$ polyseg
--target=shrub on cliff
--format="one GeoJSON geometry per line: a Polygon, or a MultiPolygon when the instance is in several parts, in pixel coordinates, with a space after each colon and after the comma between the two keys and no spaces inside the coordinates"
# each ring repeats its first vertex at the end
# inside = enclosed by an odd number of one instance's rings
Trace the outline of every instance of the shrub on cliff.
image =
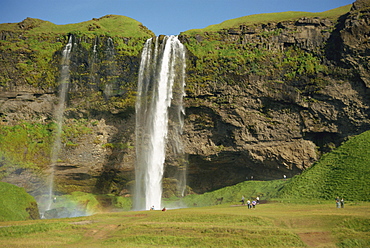
{"type": "Polygon", "coordinates": [[[370,188],[370,169],[369,165],[370,157],[370,130],[357,136],[351,138],[332,152],[325,155],[314,165],[301,174],[296,176],[289,181],[280,192],[280,197],[297,198],[312,198],[333,199],[338,196],[342,197],[346,200],[357,201],[370,201],[370,194],[368,189],[370,188]]]}
{"type": "Polygon", "coordinates": [[[26,192],[24,188],[18,187],[14,185],[2,182],[0,182],[0,221],[26,220],[29,219],[39,219],[39,214],[37,204],[34,198],[26,192]]]}

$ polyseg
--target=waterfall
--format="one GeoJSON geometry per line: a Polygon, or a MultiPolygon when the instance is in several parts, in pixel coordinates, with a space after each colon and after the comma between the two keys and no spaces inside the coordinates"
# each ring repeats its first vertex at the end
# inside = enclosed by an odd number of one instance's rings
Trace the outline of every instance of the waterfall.
{"type": "Polygon", "coordinates": [[[69,78],[70,74],[69,69],[70,59],[70,55],[72,48],[72,34],[69,38],[69,40],[62,53],[61,68],[59,82],[59,100],[54,112],[54,116],[56,123],[55,139],[52,147],[51,156],[51,163],[49,176],[47,182],[48,192],[48,196],[47,205],[45,210],[51,209],[54,187],[54,175],[55,165],[59,156],[61,148],[61,136],[62,132],[63,118],[65,107],[65,103],[67,95],[68,90],[69,78]]]}
{"type": "Polygon", "coordinates": [[[98,58],[98,52],[97,47],[98,37],[95,37],[92,54],[89,62],[90,66],[90,87],[95,90],[98,90],[98,77],[97,72],[98,72],[97,68],[98,58]]]}
{"type": "Polygon", "coordinates": [[[107,80],[105,83],[103,92],[106,99],[108,99],[114,95],[117,87],[116,82],[117,84],[117,78],[119,74],[117,66],[117,62],[115,58],[115,51],[113,39],[109,38],[107,40],[105,54],[105,60],[106,64],[104,69],[107,76],[107,80]]]}
{"type": "MultiPolygon", "coordinates": [[[[136,160],[135,173],[134,210],[149,210],[153,205],[155,209],[161,209],[162,187],[162,180],[164,172],[164,166],[166,158],[166,150],[170,150],[172,154],[179,162],[177,163],[178,167],[183,167],[182,162],[184,153],[180,137],[182,132],[184,111],[182,101],[184,95],[185,75],[185,49],[176,36],[165,36],[161,42],[160,37],[148,39],[145,44],[142,55],[139,73],[138,86],[138,92],[136,104],[136,160]]],[[[184,188],[184,184],[183,180],[179,180],[181,187],[184,188]]],[[[183,168],[178,171],[184,171],[183,168]]]]}

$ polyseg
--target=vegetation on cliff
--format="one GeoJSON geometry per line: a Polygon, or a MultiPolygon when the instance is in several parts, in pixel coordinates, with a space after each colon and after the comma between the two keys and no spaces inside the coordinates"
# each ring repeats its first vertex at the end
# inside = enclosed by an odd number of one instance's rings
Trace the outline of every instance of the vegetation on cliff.
{"type": "MultiPolygon", "coordinates": [[[[322,58],[324,48],[319,46],[310,48],[302,47],[298,44],[286,44],[286,47],[277,47],[274,43],[283,36],[294,36],[294,32],[300,32],[294,29],[289,30],[288,25],[292,25],[300,19],[331,20],[333,24],[326,27],[321,31],[324,35],[332,31],[339,17],[347,13],[351,9],[350,5],[319,13],[301,12],[290,12],[263,14],[242,17],[226,21],[220,24],[212,25],[203,29],[188,30],[180,34],[190,54],[189,73],[187,82],[188,93],[193,94],[194,84],[203,84],[210,81],[223,82],[230,84],[240,84],[244,86],[248,77],[254,75],[265,78],[266,80],[295,85],[298,91],[308,94],[317,91],[325,85],[325,81],[322,77],[316,78],[321,73],[330,73],[322,58]]],[[[320,21],[311,23],[307,20],[307,25],[320,26],[320,21]]]]}
{"type": "MultiPolygon", "coordinates": [[[[27,122],[25,121],[15,125],[0,125],[0,162],[2,166],[0,168],[0,179],[12,173],[17,170],[22,171],[22,169],[30,169],[39,172],[49,167],[51,148],[54,141],[56,127],[54,122],[50,122],[45,124],[27,122]]],[[[94,124],[82,119],[81,119],[65,123],[62,134],[62,141],[66,148],[73,148],[77,146],[80,138],[91,132],[92,125],[94,124]]]]}
{"type": "Polygon", "coordinates": [[[11,184],[0,182],[0,221],[26,220],[31,219],[39,219],[39,214],[37,204],[34,198],[26,192],[24,188],[21,188],[11,184]]]}
{"type": "MultiPolygon", "coordinates": [[[[2,63],[0,71],[0,86],[7,88],[13,85],[16,81],[18,85],[30,85],[39,89],[47,90],[57,86],[59,62],[61,52],[68,41],[70,35],[74,36],[74,44],[79,46],[79,53],[86,57],[95,50],[103,55],[106,45],[103,41],[111,38],[114,45],[114,50],[121,56],[138,56],[142,48],[143,42],[154,34],[140,23],[130,18],[122,16],[109,15],[100,18],[76,24],[58,25],[38,19],[28,18],[19,23],[14,23],[0,24],[0,48],[2,59],[2,63]]],[[[84,61],[77,66],[89,66],[88,61],[84,61]]]]}
{"type": "Polygon", "coordinates": [[[216,32],[222,30],[222,29],[237,28],[241,25],[268,24],[267,23],[271,22],[294,21],[300,18],[305,17],[309,18],[314,17],[326,18],[331,19],[335,21],[340,16],[350,11],[351,5],[347,5],[327,11],[315,13],[311,12],[304,12],[292,11],[275,13],[261,14],[251,15],[233,19],[227,20],[219,24],[214,24],[202,29],[192,29],[184,32],[181,34],[189,35],[193,35],[202,33],[207,32],[216,32]]]}

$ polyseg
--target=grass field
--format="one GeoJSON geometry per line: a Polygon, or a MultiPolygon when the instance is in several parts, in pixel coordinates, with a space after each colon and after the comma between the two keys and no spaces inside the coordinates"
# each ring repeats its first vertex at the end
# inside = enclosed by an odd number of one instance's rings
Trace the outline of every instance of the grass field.
{"type": "Polygon", "coordinates": [[[244,206],[229,204],[207,207],[175,209],[164,212],[160,211],[131,211],[107,213],[101,213],[86,217],[12,222],[0,222],[0,236],[1,247],[163,247],[370,247],[370,203],[347,203],[344,208],[337,209],[334,202],[327,202],[307,204],[300,204],[284,202],[268,202],[259,205],[254,209],[248,209],[244,206]]]}

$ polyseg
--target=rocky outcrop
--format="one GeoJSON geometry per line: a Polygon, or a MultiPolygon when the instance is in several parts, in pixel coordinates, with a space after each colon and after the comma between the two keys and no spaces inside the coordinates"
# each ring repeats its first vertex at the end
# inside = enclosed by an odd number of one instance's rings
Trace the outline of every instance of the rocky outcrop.
{"type": "Polygon", "coordinates": [[[342,23],[343,28],[339,31],[340,37],[343,42],[340,50],[343,63],[353,68],[355,68],[361,81],[365,84],[366,88],[370,88],[369,75],[369,59],[370,51],[369,53],[370,45],[369,40],[370,28],[369,24],[370,18],[370,2],[365,0],[361,0],[357,1],[353,4],[352,11],[348,15],[346,19],[342,23]]]}
{"type": "MultiPolygon", "coordinates": [[[[208,78],[213,74],[217,74],[216,79],[212,80],[206,79],[203,84],[191,83],[187,99],[186,139],[190,163],[189,184],[196,192],[203,192],[250,179],[265,180],[283,178],[283,175],[292,176],[309,167],[323,154],[341,144],[347,137],[361,133],[370,128],[369,116],[370,110],[369,86],[368,82],[369,46],[367,39],[369,32],[369,15],[368,1],[357,1],[353,6],[350,12],[339,18],[337,22],[332,20],[319,18],[301,18],[297,20],[254,25],[242,25],[236,28],[222,30],[215,34],[210,33],[198,34],[194,38],[185,34],[181,37],[185,43],[192,44],[189,48],[189,56],[191,63],[188,70],[193,71],[197,78],[208,78]],[[208,59],[200,57],[191,47],[196,43],[200,46],[206,46],[207,41],[219,40],[215,50],[234,45],[240,51],[252,49],[264,55],[254,72],[248,68],[239,65],[239,73],[211,66],[218,62],[209,55],[208,59]],[[300,59],[311,56],[317,58],[317,63],[313,67],[323,66],[327,69],[310,72],[307,66],[304,73],[298,74],[305,62],[300,59]],[[199,70],[198,64],[200,60],[209,61],[199,70]],[[284,65],[296,60],[297,64],[289,68],[284,65]],[[289,56],[300,51],[299,59],[289,56]],[[271,70],[271,60],[274,68],[271,70]]],[[[253,62],[247,61],[246,65],[253,66],[253,62]]],[[[215,52],[209,49],[208,55],[215,52]]],[[[226,68],[230,65],[224,64],[226,68]]]]}

